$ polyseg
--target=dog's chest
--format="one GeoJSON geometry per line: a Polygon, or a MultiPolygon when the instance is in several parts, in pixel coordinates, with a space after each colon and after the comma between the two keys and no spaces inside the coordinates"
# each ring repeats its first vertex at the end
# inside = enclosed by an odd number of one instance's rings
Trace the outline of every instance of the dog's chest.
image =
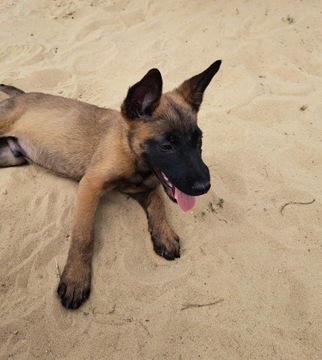
{"type": "Polygon", "coordinates": [[[158,181],[156,177],[153,172],[149,171],[147,172],[139,172],[134,174],[134,175],[127,179],[122,179],[117,186],[119,191],[126,193],[134,193],[148,191],[153,189],[157,187],[158,183],[158,181]]]}

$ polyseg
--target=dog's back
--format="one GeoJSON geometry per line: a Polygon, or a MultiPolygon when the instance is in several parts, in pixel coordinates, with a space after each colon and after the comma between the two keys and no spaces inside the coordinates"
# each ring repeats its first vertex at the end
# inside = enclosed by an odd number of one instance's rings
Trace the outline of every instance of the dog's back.
{"type": "MultiPolygon", "coordinates": [[[[0,138],[2,138],[2,148],[3,152],[6,139],[11,150],[15,150],[15,154],[21,153],[24,158],[63,175],[79,180],[84,174],[90,163],[98,143],[107,137],[111,145],[117,139],[116,132],[122,133],[122,129],[126,126],[119,112],[102,108],[75,100],[52,95],[37,93],[25,93],[21,90],[11,86],[1,85],[0,90],[12,97],[0,102],[0,138]]],[[[13,157],[13,164],[8,163],[8,156],[2,166],[19,165],[13,157]]]]}

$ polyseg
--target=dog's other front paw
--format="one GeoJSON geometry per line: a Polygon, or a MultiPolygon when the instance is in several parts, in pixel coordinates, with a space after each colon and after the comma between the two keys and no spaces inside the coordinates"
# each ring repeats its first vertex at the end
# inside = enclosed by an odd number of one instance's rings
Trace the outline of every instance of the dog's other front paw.
{"type": "Polygon", "coordinates": [[[66,266],[61,277],[57,292],[63,306],[68,309],[76,309],[80,307],[89,297],[90,293],[91,277],[91,272],[90,267],[85,267],[84,265],[80,267],[76,266],[66,266]]]}
{"type": "Polygon", "coordinates": [[[179,237],[172,231],[168,234],[152,234],[152,238],[154,250],[158,255],[163,257],[168,260],[173,260],[176,258],[180,258],[180,248],[179,237]]]}

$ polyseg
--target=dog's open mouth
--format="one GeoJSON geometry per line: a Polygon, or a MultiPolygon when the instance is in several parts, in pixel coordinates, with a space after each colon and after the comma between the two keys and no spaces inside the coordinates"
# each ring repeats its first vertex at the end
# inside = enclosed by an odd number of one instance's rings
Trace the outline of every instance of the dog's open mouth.
{"type": "Polygon", "coordinates": [[[164,173],[157,169],[154,169],[155,173],[161,182],[164,187],[166,191],[166,192],[171,199],[177,202],[181,209],[186,212],[190,210],[194,207],[196,200],[194,196],[191,196],[186,194],[182,192],[171,183],[164,173]]]}

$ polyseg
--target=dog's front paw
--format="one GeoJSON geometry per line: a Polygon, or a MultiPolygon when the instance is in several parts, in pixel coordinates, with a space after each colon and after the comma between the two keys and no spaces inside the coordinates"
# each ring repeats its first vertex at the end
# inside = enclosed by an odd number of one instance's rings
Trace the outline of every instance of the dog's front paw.
{"type": "Polygon", "coordinates": [[[173,260],[176,258],[180,258],[180,248],[179,237],[172,231],[167,234],[152,234],[152,238],[154,250],[158,255],[163,257],[168,260],[173,260]]]}
{"type": "Polygon", "coordinates": [[[66,308],[71,309],[76,309],[80,307],[89,297],[90,293],[91,277],[91,268],[83,265],[81,266],[70,266],[66,265],[61,278],[57,291],[58,295],[61,300],[62,305],[66,308]]]}

